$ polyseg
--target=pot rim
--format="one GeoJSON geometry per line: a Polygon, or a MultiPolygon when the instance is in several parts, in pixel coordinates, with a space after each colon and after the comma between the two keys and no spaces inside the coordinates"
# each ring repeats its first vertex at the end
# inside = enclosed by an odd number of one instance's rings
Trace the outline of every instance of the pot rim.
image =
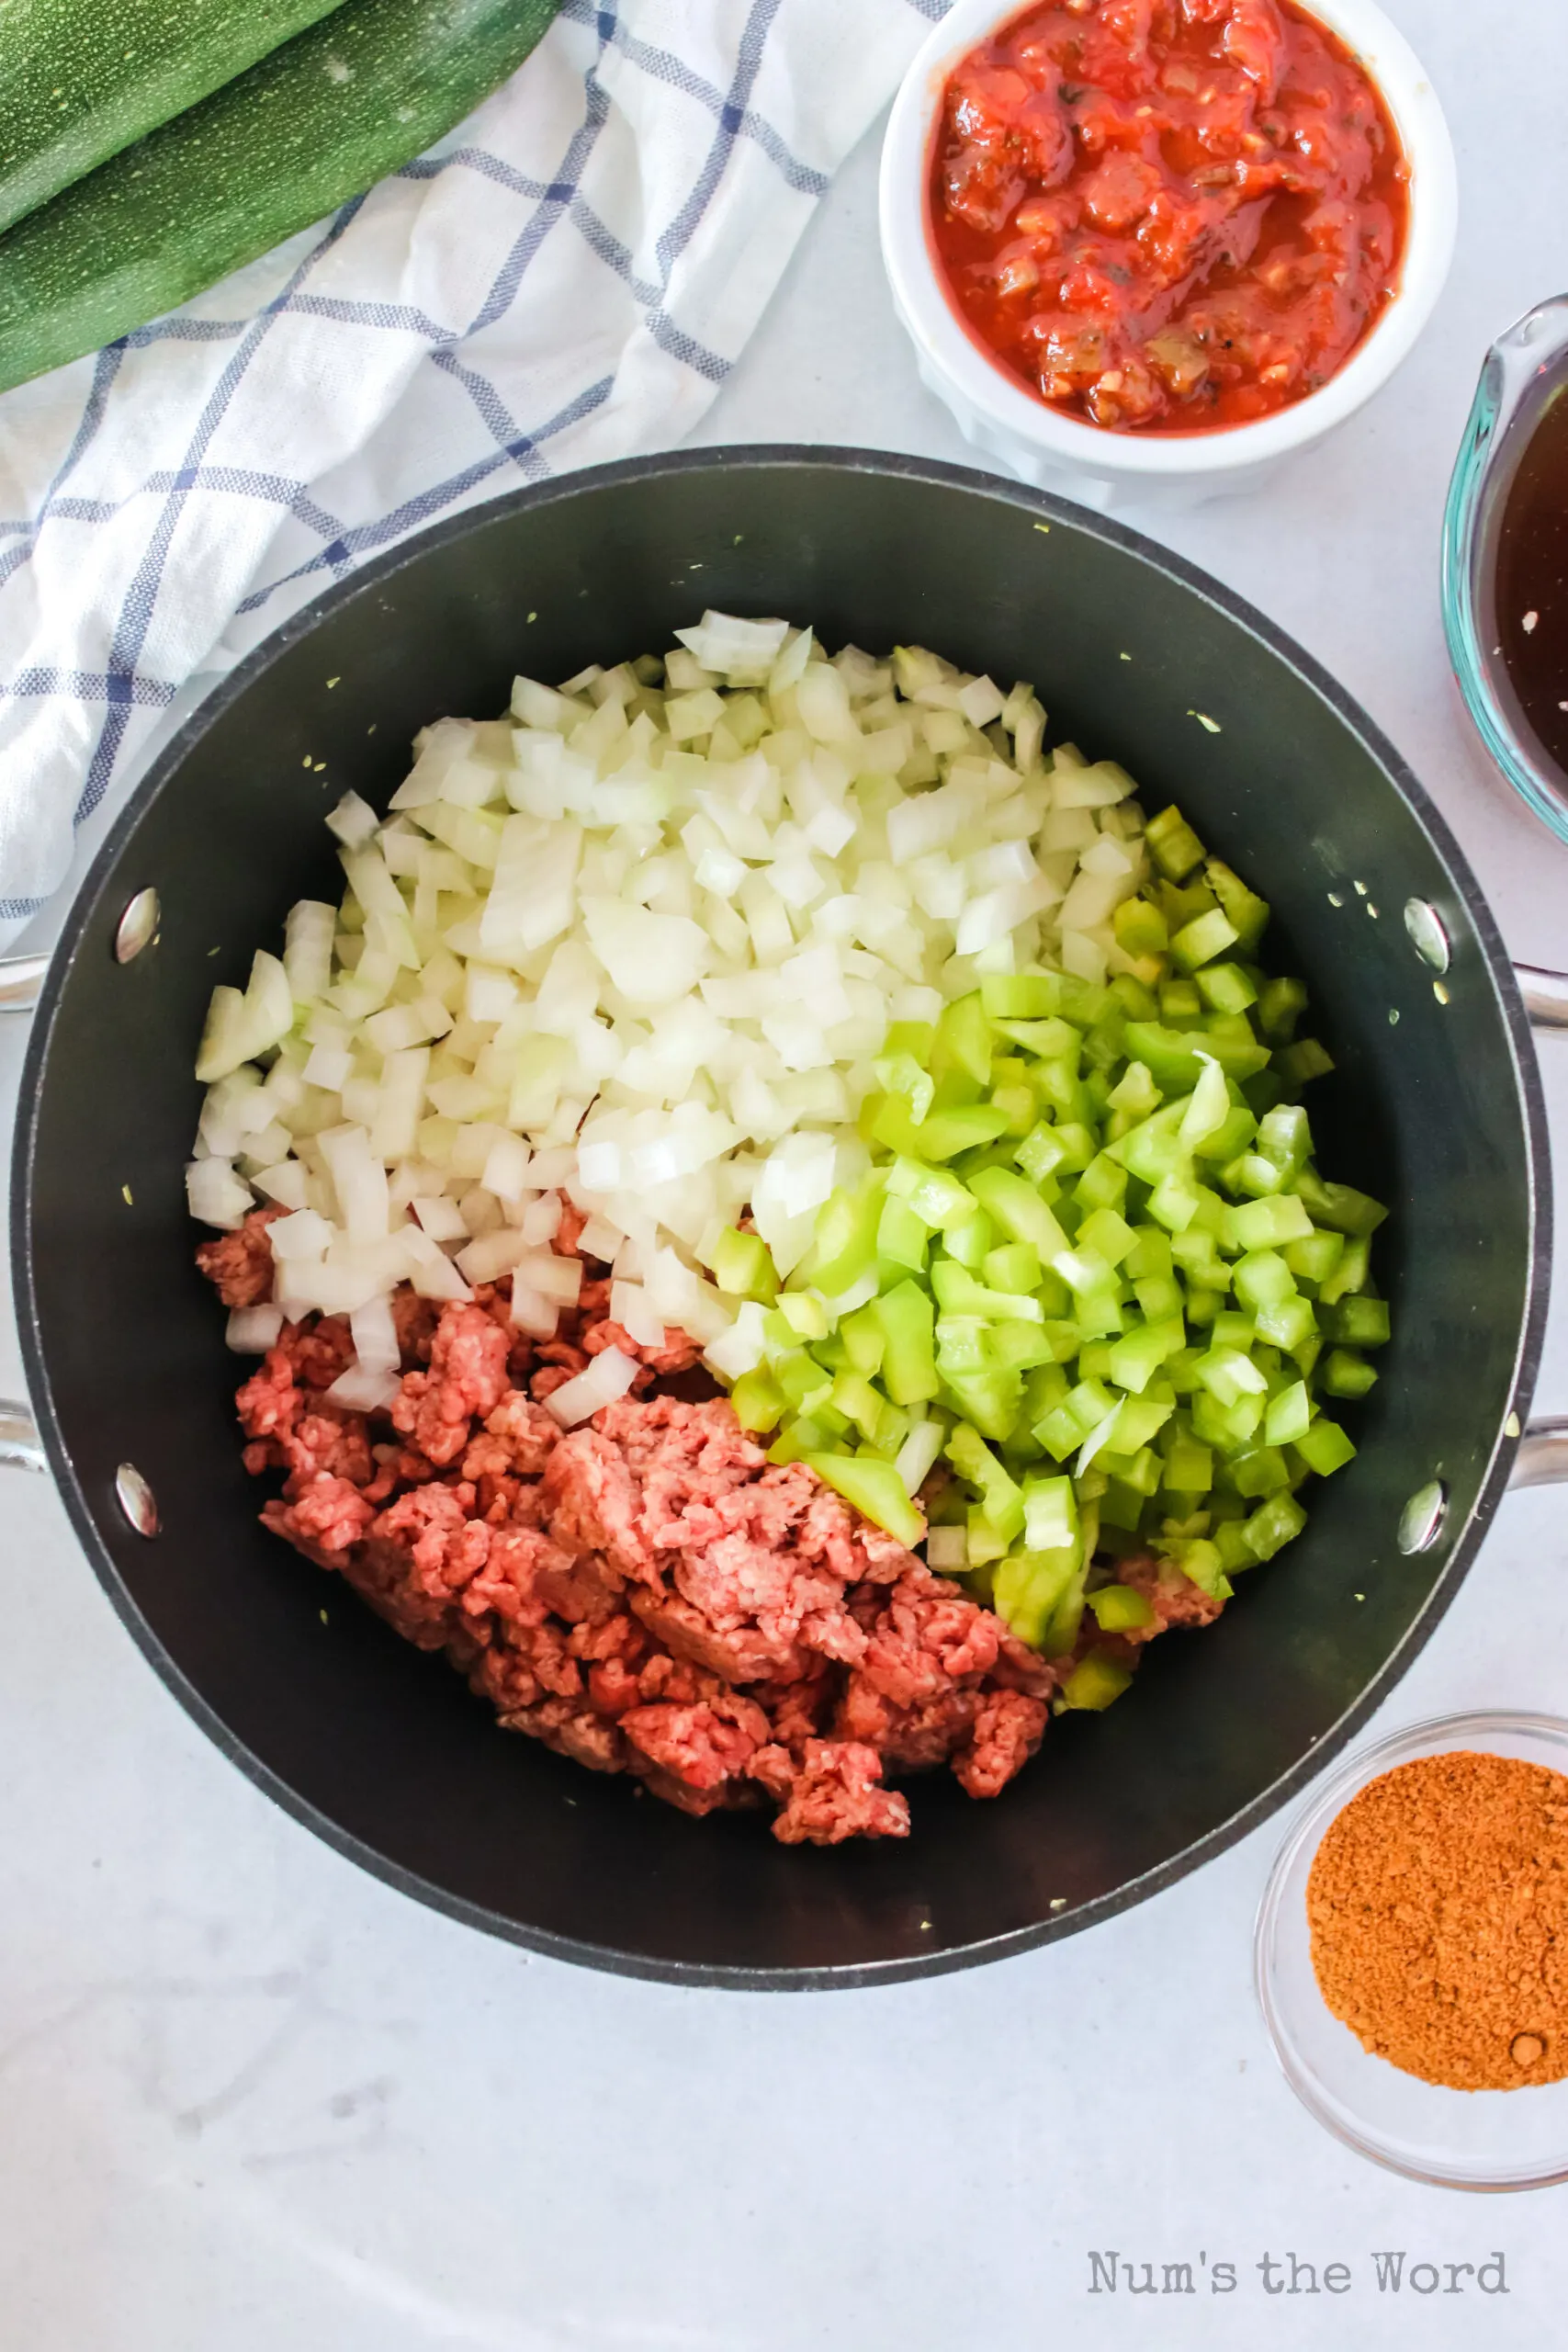
{"type": "Polygon", "coordinates": [[[739,444],[661,453],[573,472],[462,511],[399,543],[303,606],[238,665],[181,728],[122,808],[72,900],[35,1018],[25,1064],[12,1166],[11,1267],[24,1368],[41,1440],[73,1526],[120,1621],[166,1687],[223,1755],[296,1820],[372,1876],[452,1918],[552,1958],[647,1980],[751,1991],[852,1989],[936,1975],[1021,1953],[1125,1912],[1232,1847],[1302,1792],[1358,1732],[1426,1645],[1456,1594],[1506,1491],[1518,1440],[1500,1429],[1473,1505],[1420,1614],[1354,1703],[1292,1768],[1206,1836],[1105,1895],[1030,1928],[897,1961],[796,1968],[752,1968],[662,1960],[525,1926],[451,1893],[379,1853],[303,1798],[237,1737],[164,1647],[130,1593],[79,1482],[55,1411],[31,1263],[39,1113],[55,1020],[92,914],[147,810],[197,743],[283,653],[357,595],[374,593],[405,566],[502,518],[627,482],[736,468],[881,475],[980,495],[1093,536],[1172,578],[1255,637],[1324,700],[1373,754],[1427,835],[1473,925],[1507,1035],[1526,1132],[1529,1232],[1526,1298],[1510,1394],[1517,1426],[1527,1419],[1543,1346],[1551,1254],[1550,1155],[1544,1102],[1530,1030],[1515,974],[1489,905],[1449,826],[1393,743],[1327,671],[1247,601],[1152,538],[1055,495],[969,469],[896,452],[810,444],[739,444]]]}

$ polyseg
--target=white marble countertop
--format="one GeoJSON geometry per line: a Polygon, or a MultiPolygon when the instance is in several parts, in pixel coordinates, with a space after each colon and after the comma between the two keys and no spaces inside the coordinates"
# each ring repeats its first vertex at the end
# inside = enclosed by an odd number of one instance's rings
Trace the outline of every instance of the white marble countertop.
{"type": "MultiPolygon", "coordinates": [[[[1489,2201],[1404,2185],[1346,2153],[1304,2114],[1274,2069],[1250,1992],[1250,1928],[1279,1823],[1123,1919],[991,1970],[871,1993],[772,1997],[660,1988],[534,1960],[428,1913],[359,1873],[275,1809],[207,1744],[130,1646],[43,1481],[13,1479],[5,1488],[7,1635],[0,1659],[0,2344],[21,2352],[953,2352],[956,2346],[1305,2346],[1538,2347],[1553,2341],[1568,2279],[1562,2193],[1489,2201]],[[1506,2294],[1380,2294],[1370,2255],[1404,2249],[1412,2262],[1506,2262],[1506,2294]],[[1089,2248],[1196,2267],[1194,2297],[1090,2294],[1089,2248]],[[1344,2296],[1266,2294],[1260,2256],[1349,2265],[1344,2296]],[[1218,2261],[1238,2266],[1235,2293],[1206,2290],[1218,2261]]],[[[1406,752],[1458,832],[1519,956],[1568,961],[1568,856],[1491,780],[1461,729],[1447,676],[1435,590],[1440,503],[1482,352],[1495,332],[1568,279],[1568,56],[1559,0],[1388,0],[1445,97],[1459,149],[1465,214],[1453,282],[1400,385],[1266,496],[1167,522],[1157,534],[1258,603],[1335,671],[1406,752]]],[[[874,253],[874,139],[826,200],[773,310],[699,437],[863,441],[962,459],[967,453],[908,364],[874,253]]],[[[1568,1705],[1568,1518],[1546,1490],[1507,1500],[1456,1605],[1372,1730],[1470,1704],[1568,1705]]],[[[1558,1144],[1568,1148],[1568,1044],[1542,1055],[1558,1144]]],[[[1559,1308],[1539,1396],[1568,1411],[1568,1346],[1559,1308]]],[[[0,1089],[9,1115],[22,1040],[0,1033],[0,1089]]],[[[0,1391],[21,1376],[10,1329],[0,1334],[0,1391]]]]}

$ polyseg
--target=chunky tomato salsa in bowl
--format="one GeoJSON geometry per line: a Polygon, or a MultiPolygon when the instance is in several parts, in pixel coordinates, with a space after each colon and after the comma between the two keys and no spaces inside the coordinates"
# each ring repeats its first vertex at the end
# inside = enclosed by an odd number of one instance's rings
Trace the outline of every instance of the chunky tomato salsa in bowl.
{"type": "Polygon", "coordinates": [[[1440,107],[1416,59],[1372,0],[1037,0],[1023,8],[958,0],[912,65],[893,112],[882,164],[882,243],[897,309],[916,346],[920,372],[974,444],[1035,483],[1072,474],[1080,495],[1125,490],[1178,503],[1252,485],[1288,455],[1338,425],[1388,380],[1425,326],[1446,278],[1456,227],[1455,164],[1440,107]]]}

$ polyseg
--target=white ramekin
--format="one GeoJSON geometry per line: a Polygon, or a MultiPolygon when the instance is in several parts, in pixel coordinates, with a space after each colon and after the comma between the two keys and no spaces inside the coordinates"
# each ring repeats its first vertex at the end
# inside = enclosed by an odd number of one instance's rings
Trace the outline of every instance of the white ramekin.
{"type": "Polygon", "coordinates": [[[1288,458],[1337,427],[1384,385],[1409,353],[1435,307],[1450,269],[1457,227],[1457,174],[1447,124],[1432,85],[1403,36],[1373,0],[1311,0],[1311,12],[1357,55],[1383,95],[1411,167],[1409,228],[1399,290],[1365,342],[1323,389],[1258,423],[1178,436],[1110,431],[1054,409],[1023,389],[974,341],[949,299],[931,244],[928,193],[931,152],[946,81],[964,53],[1023,11],[1028,0],[955,0],[910,65],[895,104],[883,151],[880,189],[881,243],[897,310],[915,348],[919,372],[975,447],[1035,486],[1058,488],[1100,509],[1126,501],[1170,509],[1256,487],[1288,458]]]}

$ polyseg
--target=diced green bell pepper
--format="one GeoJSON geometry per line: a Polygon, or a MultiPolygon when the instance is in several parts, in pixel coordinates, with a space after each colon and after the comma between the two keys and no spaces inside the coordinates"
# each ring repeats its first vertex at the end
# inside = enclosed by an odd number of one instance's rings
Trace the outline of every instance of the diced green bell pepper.
{"type": "Polygon", "coordinates": [[[1179,1432],[1169,1442],[1165,1457],[1164,1485],[1171,1490],[1184,1495],[1208,1493],[1213,1483],[1213,1456],[1211,1449],[1190,1437],[1179,1432]]]}
{"type": "Polygon", "coordinates": [[[1370,1239],[1365,1236],[1358,1236],[1348,1240],[1337,1235],[1333,1238],[1341,1241],[1341,1250],[1337,1262],[1320,1283],[1318,1295],[1321,1305],[1331,1306],[1366,1287],[1370,1275],[1370,1239]]]}
{"type": "Polygon", "coordinates": [[[887,1193],[902,1200],[930,1230],[941,1229],[974,1213],[976,1202],[964,1184],[949,1170],[931,1167],[915,1159],[902,1156],[895,1159],[886,1177],[887,1193]]]}
{"type": "Polygon", "coordinates": [[[1237,943],[1239,933],[1223,910],[1217,907],[1182,926],[1171,940],[1171,956],[1179,967],[1190,974],[1196,973],[1200,967],[1222,956],[1237,943]]]}
{"type": "Polygon", "coordinates": [[[1280,1492],[1270,1496],[1245,1523],[1247,1539],[1258,1561],[1268,1561],[1303,1531],[1308,1515],[1291,1494],[1280,1492]]]}
{"type": "Polygon", "coordinates": [[[968,1149],[991,1142],[1007,1131],[1007,1113],[987,1103],[963,1104],[934,1110],[922,1121],[915,1122],[902,1099],[886,1095],[872,1123],[871,1139],[893,1152],[930,1162],[943,1162],[968,1149]]]}
{"type": "Polygon", "coordinates": [[[977,1272],[994,1243],[995,1236],[991,1220],[983,1211],[976,1209],[946,1227],[943,1233],[943,1249],[947,1255],[973,1272],[977,1272]]]}
{"type": "Polygon", "coordinates": [[[956,1413],[975,1425],[987,1439],[1004,1443],[1017,1427],[1022,1403],[1022,1378],[1019,1374],[996,1370],[972,1374],[943,1374],[943,1385],[956,1413]]]}
{"type": "Polygon", "coordinates": [[[1223,1409],[1234,1407],[1243,1396],[1264,1396],[1267,1386],[1265,1377],[1248,1357],[1235,1348],[1215,1345],[1200,1360],[1196,1367],[1199,1380],[1223,1409]]]}
{"type": "Polygon", "coordinates": [[[1259,998],[1258,1017],[1265,1035],[1277,1044],[1287,1044],[1292,1036],[1296,1023],[1308,1004],[1308,994],[1302,982],[1295,978],[1279,978],[1267,982],[1259,998]]]}
{"type": "Polygon", "coordinates": [[[1084,1170],[1073,1191],[1072,1198],[1086,1210],[1120,1208],[1125,1201],[1129,1179],[1127,1169],[1121,1167],[1107,1149],[1096,1155],[1084,1170]]]}
{"type": "Polygon", "coordinates": [[[1025,1495],[975,1427],[960,1422],[950,1434],[943,1450],[958,1473],[978,1492],[989,1521],[1010,1540],[1023,1531],[1025,1521],[1025,1495]]]}
{"type": "Polygon", "coordinates": [[[1314,1145],[1306,1112],[1299,1105],[1280,1104],[1265,1114],[1259,1122],[1255,1149],[1277,1167],[1287,1182],[1294,1182],[1310,1159],[1314,1145]]]}
{"type": "Polygon", "coordinates": [[[1125,1691],[1133,1679],[1131,1672],[1103,1651],[1094,1650],[1077,1663],[1061,1689],[1060,1704],[1065,1711],[1103,1711],[1125,1691]]]}
{"type": "Polygon", "coordinates": [[[1270,912],[1268,903],[1249,889],[1225,863],[1213,856],[1206,861],[1204,877],[1235,931],[1240,946],[1249,953],[1256,949],[1267,927],[1270,912]]]}
{"type": "Polygon", "coordinates": [[[883,1383],[893,1404],[902,1407],[934,1399],[941,1387],[933,1350],[933,1307],[931,1296],[919,1283],[908,1278],[870,1304],[863,1312],[874,1316],[884,1341],[881,1369],[883,1383]]]}
{"type": "Polygon", "coordinates": [[[976,991],[948,1003],[938,1020],[931,1051],[933,1070],[938,1077],[950,1069],[961,1070],[983,1088],[990,1081],[993,1044],[990,1023],[981,992],[976,991]]]}
{"type": "Polygon", "coordinates": [[[908,1051],[886,1052],[872,1065],[879,1086],[887,1096],[903,1100],[914,1123],[921,1122],[931,1110],[935,1093],[935,1080],[930,1069],[908,1051]]]}
{"type": "Polygon", "coordinates": [[[1109,1377],[1120,1388],[1140,1396],[1159,1367],[1186,1344],[1184,1322],[1179,1314],[1164,1321],[1149,1321],[1116,1340],[1110,1351],[1109,1377]]]}
{"type": "Polygon", "coordinates": [[[750,1432],[761,1432],[775,1428],[785,1411],[787,1400],[782,1388],[766,1369],[759,1367],[737,1378],[729,1391],[729,1402],[742,1428],[750,1432]]]}
{"type": "Polygon", "coordinates": [[[982,1008],[992,1020],[1029,1020],[1048,1018],[1059,1012],[1061,975],[1039,971],[983,977],[979,991],[982,1008]]]}
{"type": "Polygon", "coordinates": [[[1355,1457],[1357,1449],[1342,1427],[1326,1418],[1319,1417],[1294,1442],[1294,1451],[1308,1469],[1321,1476],[1327,1476],[1355,1457]]]}
{"type": "Polygon", "coordinates": [[[1196,984],[1202,1001],[1213,1010],[1233,1014],[1245,1012],[1257,1002],[1258,991],[1241,964],[1225,959],[1207,965],[1196,976],[1196,984]]]}
{"type": "Polygon", "coordinates": [[[1271,1250],[1248,1251],[1233,1267],[1233,1282],[1236,1295],[1243,1306],[1252,1309],[1280,1305],[1296,1294],[1296,1284],[1284,1257],[1271,1250]]]}
{"type": "Polygon", "coordinates": [[[1135,1246],[1136,1235],[1134,1229],[1116,1210],[1107,1207],[1095,1208],[1083,1221],[1078,1230],[1077,1244],[1079,1251],[1092,1251],[1112,1268],[1120,1266],[1135,1246]]]}
{"type": "Polygon", "coordinates": [[[890,1194],[883,1202],[879,1218],[875,1248],[879,1263],[885,1267],[900,1268],[918,1275],[925,1272],[929,1230],[906,1202],[890,1194]]]}
{"type": "Polygon", "coordinates": [[[1359,1356],[1347,1350],[1334,1349],[1324,1360],[1320,1375],[1322,1387],[1326,1395],[1341,1398],[1353,1399],[1364,1396],[1376,1383],[1379,1376],[1375,1368],[1359,1356]]]}
{"type": "Polygon", "coordinates": [[[1338,1264],[1347,1246],[1345,1237],[1338,1232],[1315,1231],[1304,1239],[1287,1245],[1284,1251],[1286,1262],[1297,1280],[1307,1281],[1320,1286],[1331,1277],[1338,1264]]]}
{"type": "Polygon", "coordinates": [[[1037,1292],[1043,1272],[1039,1253],[1032,1243],[1021,1241],[1012,1241],[987,1252],[980,1271],[987,1287],[997,1291],[1032,1294],[1037,1292]]]}
{"type": "Polygon", "coordinates": [[[1297,1380],[1270,1399],[1265,1417],[1265,1437],[1269,1446],[1280,1446],[1299,1440],[1310,1424],[1312,1409],[1305,1384],[1297,1380]]]}
{"type": "Polygon", "coordinates": [[[908,1547],[921,1542],[926,1530],[923,1515],[909,1498],[893,1464],[867,1456],[849,1456],[829,1453],[816,1453],[806,1455],[807,1464],[853,1508],[908,1547]]]}
{"type": "Polygon", "coordinates": [[[886,1403],[864,1374],[852,1369],[837,1374],[832,1385],[833,1407],[871,1442],[875,1442],[882,1430],[886,1403]]]}
{"type": "Polygon", "coordinates": [[[1206,1538],[1175,1541],[1165,1547],[1168,1556],[1188,1578],[1213,1598],[1223,1600],[1230,1596],[1222,1556],[1215,1543],[1206,1538]]]}
{"type": "Polygon", "coordinates": [[[1257,1500],[1289,1487],[1290,1471],[1282,1451],[1266,1443],[1234,1458],[1227,1467],[1226,1475],[1235,1492],[1251,1500],[1257,1500]]]}
{"type": "Polygon", "coordinates": [[[1148,1117],[1160,1106],[1161,1093],[1146,1064],[1135,1060],[1129,1063],[1109,1097],[1111,1108],[1132,1114],[1136,1122],[1148,1117]]]}
{"type": "Polygon", "coordinates": [[[1213,1529],[1212,1540],[1220,1555],[1223,1574],[1226,1581],[1240,1572],[1258,1565],[1258,1556],[1247,1531],[1247,1522],[1243,1519],[1221,1521],[1213,1529]]]}
{"type": "Polygon", "coordinates": [[[1149,821],[1145,831],[1145,842],[1159,872],[1170,883],[1179,885],[1205,859],[1203,845],[1177,806],[1172,804],[1149,821]]]}
{"type": "Polygon", "coordinates": [[[1339,1345],[1359,1348],[1374,1348],[1386,1344],[1391,1335],[1389,1311],[1386,1301],[1358,1294],[1320,1311],[1320,1319],[1328,1340],[1339,1345]]]}
{"type": "Polygon", "coordinates": [[[1158,1019],[1178,1032],[1198,1025],[1203,1017],[1204,1009],[1201,998],[1194,982],[1185,977],[1173,977],[1162,981],[1157,994],[1158,1019]]]}
{"type": "Polygon", "coordinates": [[[873,1302],[842,1317],[838,1326],[839,1337],[844,1347],[851,1368],[868,1377],[874,1377],[881,1368],[886,1342],[884,1328],[874,1310],[877,1302],[873,1302]]]}
{"type": "Polygon", "coordinates": [[[967,1512],[965,1526],[966,1561],[969,1568],[982,1567],[1002,1560],[1009,1551],[1009,1539],[991,1523],[982,1506],[971,1505],[967,1512]]]}
{"type": "Polygon", "coordinates": [[[999,1564],[994,1574],[992,1605],[1019,1638],[1038,1649],[1043,1646],[1048,1630],[1080,1574],[1079,1546],[1075,1543],[1064,1547],[1028,1549],[1012,1554],[999,1564]]]}
{"type": "MultiPolygon", "coordinates": [[[[1058,1351],[1058,1335],[1047,1325],[1038,1325],[1005,1320],[984,1326],[989,1364],[998,1370],[1024,1372],[1055,1362],[1058,1351]]],[[[1077,1351],[1077,1333],[1074,1326],[1072,1346],[1077,1351]]]]}
{"type": "Polygon", "coordinates": [[[1112,919],[1114,936],[1123,954],[1136,962],[1150,956],[1163,956],[1169,946],[1169,929],[1160,910],[1140,895],[1123,902],[1114,911],[1112,919]]]}
{"type": "Polygon", "coordinates": [[[810,1250],[795,1276],[796,1282],[808,1281],[830,1299],[847,1292],[866,1274],[874,1272],[877,1230],[882,1204],[881,1185],[874,1180],[856,1192],[836,1191],[818,1213],[810,1250]]]}
{"type": "Polygon", "coordinates": [[[1146,1597],[1134,1587],[1113,1583],[1089,1596],[1089,1604],[1102,1632],[1122,1633],[1141,1629],[1156,1622],[1156,1612],[1146,1597]]]}
{"type": "Polygon", "coordinates": [[[1258,1306],[1255,1311],[1256,1328],[1258,1340],[1292,1354],[1316,1334],[1315,1318],[1311,1302],[1298,1294],[1286,1298],[1277,1305],[1258,1306]]]}
{"type": "Polygon", "coordinates": [[[1381,1203],[1348,1185],[1325,1182],[1310,1165],[1301,1171],[1296,1187],[1314,1224],[1350,1235],[1370,1235],[1383,1222],[1389,1212],[1381,1203]]]}
{"type": "Polygon", "coordinates": [[[1078,1544],[1081,1531],[1077,1500],[1070,1476],[1046,1478],[1033,1477],[1026,1480],[1023,1487],[1024,1532],[1027,1547],[1033,1552],[1050,1552],[1078,1544]]]}
{"type": "Polygon", "coordinates": [[[1068,1157],[1068,1146],[1055,1127],[1043,1121],[1036,1125],[1017,1147],[1013,1157],[1017,1165],[1035,1184],[1044,1184],[1065,1164],[1068,1157]]]}
{"type": "Polygon", "coordinates": [[[1299,1040],[1277,1051],[1274,1057],[1274,1066],[1289,1086],[1299,1087],[1333,1071],[1336,1066],[1332,1057],[1319,1041],[1311,1038],[1299,1040]]]}
{"type": "Polygon", "coordinates": [[[1024,1176],[998,1166],[977,1170],[970,1181],[972,1193],[997,1227],[1012,1241],[1032,1245],[1042,1262],[1047,1264],[1066,1244],[1066,1237],[1057,1217],[1024,1176]]]}
{"type": "Polygon", "coordinates": [[[1235,1204],[1227,1211],[1227,1234],[1235,1248],[1244,1252],[1276,1250],[1291,1242],[1306,1238],[1312,1231],[1312,1221],[1304,1202],[1296,1194],[1283,1194],[1235,1204]]]}
{"type": "Polygon", "coordinates": [[[935,1321],[936,1358],[942,1378],[983,1374],[997,1368],[989,1342],[992,1327],[984,1318],[971,1316],[941,1316],[935,1321]]]}
{"type": "MultiPolygon", "coordinates": [[[[1218,1062],[1227,1076],[1239,1081],[1261,1070],[1269,1061],[1269,1049],[1249,1035],[1205,1028],[1201,1031],[1180,1031],[1158,1023],[1128,1021],[1123,1042],[1128,1057],[1145,1062],[1163,1093],[1168,1096],[1186,1095],[1196,1087],[1205,1055],[1218,1062]]],[[[1239,1029],[1248,1029],[1244,1017],[1239,1029]]]]}
{"type": "Polygon", "coordinates": [[[771,1255],[760,1234],[726,1227],[717,1237],[706,1261],[717,1286],[725,1295],[749,1297],[771,1304],[778,1295],[778,1276],[771,1255]]]}

